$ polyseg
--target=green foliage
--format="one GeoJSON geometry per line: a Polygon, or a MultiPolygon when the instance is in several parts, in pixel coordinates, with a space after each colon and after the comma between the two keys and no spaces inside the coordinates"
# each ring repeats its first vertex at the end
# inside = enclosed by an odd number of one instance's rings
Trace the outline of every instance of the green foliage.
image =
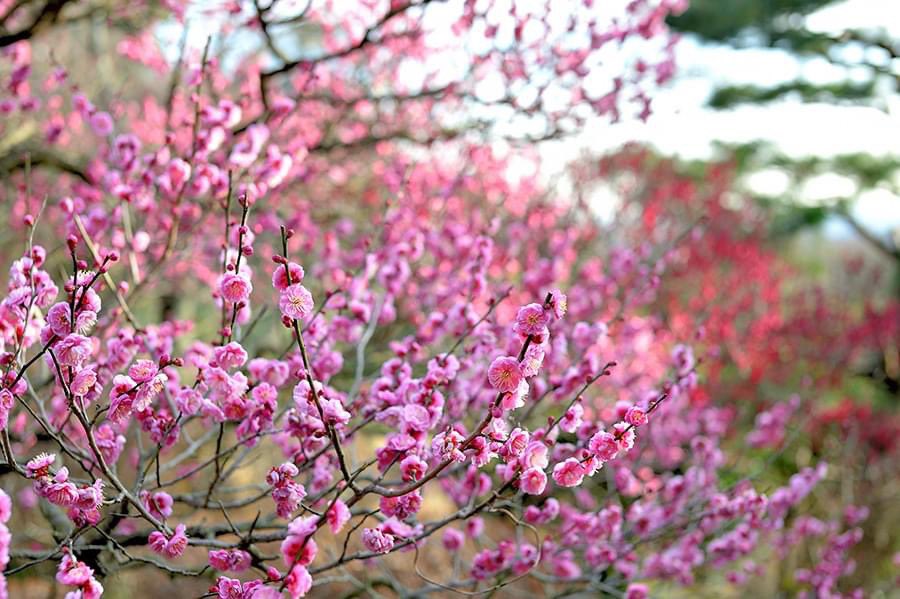
{"type": "Polygon", "coordinates": [[[732,42],[744,34],[751,32],[767,36],[785,28],[792,21],[816,10],[835,3],[838,0],[693,0],[688,10],[680,16],[670,18],[668,22],[674,29],[687,33],[692,33],[709,41],[732,42]]]}
{"type": "Polygon", "coordinates": [[[857,102],[870,99],[875,95],[875,80],[860,83],[844,82],[821,85],[816,85],[803,80],[796,80],[770,87],[746,86],[726,86],[715,90],[708,102],[709,106],[716,109],[726,109],[741,104],[763,104],[787,98],[798,98],[804,102],[825,102],[836,103],[847,100],[857,102]]]}

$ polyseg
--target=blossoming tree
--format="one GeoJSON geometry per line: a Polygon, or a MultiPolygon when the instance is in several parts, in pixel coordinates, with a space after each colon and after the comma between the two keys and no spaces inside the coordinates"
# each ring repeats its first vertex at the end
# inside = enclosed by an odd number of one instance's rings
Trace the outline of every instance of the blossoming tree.
{"type": "Polygon", "coordinates": [[[724,330],[727,314],[710,315],[712,340],[701,337],[700,317],[669,281],[709,255],[703,219],[610,228],[598,222],[584,200],[556,196],[536,173],[514,175],[516,161],[536,161],[531,145],[576,131],[588,119],[648,114],[652,89],[672,76],[672,43],[663,22],[682,2],[631,1],[613,20],[595,2],[237,1],[193,8],[222,27],[210,41],[168,63],[152,36],[157,18],[184,19],[181,4],[0,1],[4,54],[3,137],[9,278],[0,310],[0,439],[5,460],[0,497],[0,597],[36,568],[52,567],[70,597],[93,598],[134,568],[167,574],[198,595],[261,599],[321,592],[486,595],[524,589],[550,594],[601,593],[637,599],[671,580],[686,586],[712,572],[739,586],[764,568],[752,554],[823,536],[822,559],[797,573],[796,584],[823,596],[836,595],[866,510],[850,506],[845,519],[827,522],[795,513],[828,472],[824,461],[812,462],[765,491],[738,465],[744,445],[768,447],[776,457],[798,400],[771,409],[744,443],[717,345],[745,339],[724,330]],[[116,40],[117,54],[170,85],[111,92],[40,42],[52,27],[73,27],[98,15],[110,24],[140,24],[116,40]],[[226,65],[229,41],[248,34],[259,46],[226,65]],[[16,529],[29,518],[41,521],[39,533],[16,529]],[[297,43],[298,32],[315,38],[312,49],[297,43]]]}

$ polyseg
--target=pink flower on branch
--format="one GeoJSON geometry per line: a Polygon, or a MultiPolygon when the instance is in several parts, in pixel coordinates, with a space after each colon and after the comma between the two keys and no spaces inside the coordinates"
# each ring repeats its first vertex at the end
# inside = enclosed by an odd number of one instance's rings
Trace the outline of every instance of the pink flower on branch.
{"type": "Polygon", "coordinates": [[[492,387],[502,393],[512,393],[516,391],[523,379],[522,372],[518,362],[514,357],[498,357],[492,362],[488,371],[488,379],[492,387]]]}
{"type": "Polygon", "coordinates": [[[298,283],[289,286],[282,291],[279,302],[279,307],[283,315],[288,318],[294,320],[302,320],[312,312],[314,305],[313,299],[311,294],[305,287],[298,283]]]}

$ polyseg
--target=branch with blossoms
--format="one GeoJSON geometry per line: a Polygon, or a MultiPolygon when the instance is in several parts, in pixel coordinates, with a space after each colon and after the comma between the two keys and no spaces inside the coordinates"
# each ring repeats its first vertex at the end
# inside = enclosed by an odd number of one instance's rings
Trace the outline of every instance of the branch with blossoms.
{"type": "MultiPolygon", "coordinates": [[[[510,290],[492,299],[482,315],[472,314],[447,351],[428,351],[414,338],[394,346],[394,354],[358,390],[354,403],[328,380],[332,363],[316,354],[329,352],[329,330],[337,336],[340,311],[317,310],[304,267],[290,259],[289,249],[296,232],[282,225],[271,278],[281,319],[297,347],[284,360],[250,356],[236,333],[250,322],[253,245],[247,197],[241,196],[241,219],[232,222],[226,203],[226,232],[220,259],[223,266],[212,293],[223,319],[215,345],[195,345],[182,357],[170,358],[168,344],[153,347],[151,339],[106,338],[106,355],[89,336],[102,310],[98,288],[119,256],[107,253],[92,269],[79,255],[80,239],[67,238],[72,274],[62,287],[66,298],[51,305],[58,292],[42,266],[43,251],[35,245],[15,268],[22,270],[22,303],[47,308],[47,318],[38,334],[4,357],[4,454],[11,469],[32,483],[31,492],[46,504],[62,508],[74,529],[55,550],[12,569],[17,573],[59,557],[57,580],[95,598],[102,593],[101,579],[109,569],[138,565],[193,578],[220,571],[206,596],[303,596],[330,571],[347,572],[355,563],[413,550],[413,568],[422,588],[483,595],[532,580],[626,588],[629,596],[641,596],[641,585],[626,585],[628,570],[614,560],[587,578],[571,573],[584,539],[572,535],[582,525],[598,526],[610,544],[598,555],[593,548],[582,557],[596,568],[617,551],[630,552],[648,539],[659,538],[660,527],[626,519],[617,504],[600,510],[593,525],[561,510],[560,500],[548,495],[582,487],[613,467],[615,484],[608,493],[627,493],[634,476],[629,457],[643,429],[668,401],[682,401],[696,382],[697,362],[688,346],[676,346],[671,359],[672,377],[653,398],[617,407],[607,416],[585,398],[602,377],[617,385],[629,385],[635,374],[618,378],[619,360],[599,364],[596,352],[566,361],[553,342],[553,330],[564,330],[569,298],[557,289],[519,308],[509,326],[489,320],[510,290]],[[39,422],[64,454],[90,478],[83,481],[56,464],[59,454],[41,453],[20,467],[9,432],[10,413],[34,391],[29,373],[43,358],[53,377],[51,395],[60,395],[52,417],[39,422]],[[476,537],[486,535],[485,518],[513,523],[512,536],[472,555],[469,576],[440,581],[424,573],[418,563],[440,531],[442,551],[459,552],[466,543],[458,525],[476,537]],[[234,484],[238,474],[253,466],[244,462],[271,443],[289,459],[271,466],[262,484],[234,484]],[[119,475],[120,454],[129,436],[148,436],[155,448],[141,455],[132,484],[119,475]],[[357,445],[375,425],[390,431],[371,458],[359,459],[357,445]],[[447,494],[458,507],[436,518],[420,517],[428,496],[447,494]],[[228,525],[191,524],[190,510],[221,514],[228,525]],[[207,564],[182,565],[194,548],[207,551],[207,564]],[[323,536],[338,552],[319,560],[323,536]],[[465,402],[448,406],[447,394],[472,394],[465,402]],[[195,368],[194,383],[180,382],[179,370],[195,368]],[[229,511],[256,510],[250,520],[233,519],[229,511]],[[184,449],[165,464],[162,458],[178,445],[184,449]],[[164,489],[178,485],[194,491],[171,494],[164,489]],[[190,439],[192,424],[201,425],[199,438],[190,439]],[[28,361],[24,351],[32,343],[38,348],[28,361]],[[557,373],[545,380],[541,375],[548,365],[557,373]],[[155,465],[155,486],[147,477],[155,465]],[[162,478],[174,467],[176,478],[162,478]],[[156,359],[137,357],[144,350],[156,359]]],[[[723,539],[710,544],[717,550],[734,531],[697,496],[677,515],[684,523],[716,522],[723,539]]],[[[733,501],[746,501],[751,522],[763,518],[765,504],[743,488],[733,501]]],[[[391,279],[383,278],[385,300],[369,294],[370,307],[383,310],[391,294],[391,279]]],[[[359,322],[369,328],[379,318],[359,305],[359,322]]],[[[425,342],[427,326],[417,336],[425,342]]]]}
{"type": "MultiPolygon", "coordinates": [[[[819,538],[823,559],[798,573],[797,584],[825,596],[839,586],[865,510],[826,525],[806,518],[806,498],[831,482],[822,464],[784,475],[763,459],[766,481],[742,474],[747,450],[780,452],[803,441],[783,434],[798,408],[767,408],[744,438],[742,393],[759,384],[723,385],[723,370],[777,371],[768,336],[784,319],[751,319],[750,344],[735,331],[756,302],[707,302],[717,289],[739,290],[741,280],[710,275],[721,259],[738,274],[769,272],[749,244],[732,251],[721,236],[749,228],[717,204],[676,220],[706,194],[668,172],[637,181],[647,208],[635,226],[627,209],[609,226],[599,223],[585,202],[557,196],[523,146],[503,150],[481,137],[490,133],[527,142],[581,129],[586,114],[615,120],[634,101],[647,116],[650,88],[671,76],[673,50],[664,19],[684,6],[668,0],[629,2],[620,18],[603,24],[590,3],[511,3],[508,10],[472,2],[292,3],[230,3],[225,27],[200,52],[185,46],[175,69],[168,68],[147,28],[119,39],[122,58],[165,77],[165,99],[101,93],[53,59],[49,70],[22,44],[3,54],[0,128],[15,142],[1,163],[11,165],[10,185],[1,190],[15,244],[0,310],[0,474],[0,599],[47,575],[81,599],[98,598],[113,581],[153,570],[176,580],[179,595],[261,599],[318,593],[422,595],[613,595],[634,599],[703,577],[745,588],[762,569],[759,558],[819,538]],[[260,52],[224,67],[229,31],[259,37],[260,52]],[[605,53],[619,60],[623,42],[656,49],[607,79],[605,53]],[[314,52],[281,41],[293,26],[317,32],[314,52]],[[464,63],[457,73],[444,68],[448,55],[464,63]],[[16,149],[37,146],[33,162],[16,149]],[[399,76],[420,71],[419,85],[399,76]]],[[[105,22],[142,15],[145,7],[128,5],[105,22]]],[[[12,10],[10,28],[27,24],[28,11],[12,10]]],[[[871,329],[895,330],[889,311],[871,329]]],[[[762,304],[777,304],[764,278],[762,304]]],[[[629,154],[613,170],[632,175],[629,154]]]]}
{"type": "MultiPolygon", "coordinates": [[[[213,542],[209,565],[221,570],[261,569],[267,577],[254,584],[298,596],[311,586],[310,566],[318,553],[315,536],[326,525],[337,535],[354,517],[353,508],[371,497],[378,498],[379,510],[369,512],[345,534],[341,556],[318,572],[419,544],[434,532],[456,521],[499,510],[518,522],[509,510],[510,498],[542,494],[548,482],[549,446],[558,426],[570,431],[574,404],[599,377],[611,375],[612,361],[587,378],[565,409],[545,430],[508,429],[509,417],[526,403],[530,379],[539,373],[549,344],[551,320],[565,316],[566,296],[554,290],[543,301],[520,308],[512,331],[522,342],[516,357],[497,356],[486,371],[486,381],[497,393],[484,407],[484,415],[469,432],[441,416],[442,388],[449,388],[460,375],[456,349],[483,323],[508,292],[493,301],[489,310],[469,327],[450,349],[429,360],[420,401],[403,405],[387,404],[372,418],[371,390],[357,417],[366,415],[359,427],[347,430],[352,417],[338,394],[317,377],[300,323],[313,317],[314,300],[304,283],[304,268],[287,257],[293,231],[281,227],[281,254],[271,258],[277,264],[272,276],[284,325],[293,333],[299,357],[292,407],[282,408],[284,431],[274,428],[280,386],[291,376],[279,363],[256,358],[248,364],[253,383],[240,371],[249,358],[243,346],[232,340],[239,313],[247,308],[253,286],[241,260],[254,254],[247,240],[249,203],[243,196],[236,251],[223,244],[224,267],[216,293],[225,321],[219,343],[191,386],[172,389],[166,371],[186,366],[183,358],[107,360],[90,365],[94,347],[88,334],[99,318],[101,299],[94,289],[119,257],[108,253],[91,272],[78,256],[79,239],[71,235],[67,241],[73,273],[64,287],[67,299],[49,306],[57,292],[41,267],[41,249],[30,248],[27,277],[31,303],[49,308],[37,354],[14,371],[19,351],[5,357],[4,452],[15,471],[34,482],[33,492],[48,503],[67,509],[74,526],[101,534],[102,540],[85,535],[87,546],[105,541],[120,563],[156,564],[155,560],[132,555],[126,548],[142,537],[118,537],[115,528],[130,517],[128,513],[103,515],[104,505],[130,507],[154,529],[145,536],[148,549],[171,560],[181,557],[189,545],[209,545],[200,529],[167,524],[177,501],[211,510],[220,505],[230,525],[204,534],[239,536],[237,542],[213,542]],[[91,484],[80,484],[64,466],[54,470],[55,454],[41,454],[19,467],[8,439],[9,414],[14,402],[21,402],[29,383],[28,370],[46,355],[67,413],[55,437],[64,453],[78,459],[79,468],[96,477],[91,484]],[[271,519],[257,517],[250,523],[233,523],[216,491],[228,483],[236,469],[224,470],[221,463],[242,446],[252,447],[262,438],[287,433],[302,441],[292,460],[271,469],[266,479],[279,518],[291,518],[298,509],[313,515],[299,517],[273,535],[271,519]],[[219,423],[213,456],[166,485],[214,471],[203,501],[198,503],[161,491],[160,452],[175,442],[181,428],[197,418],[219,423]],[[421,507],[428,484],[444,482],[464,468],[482,468],[498,457],[505,463],[500,485],[487,499],[434,522],[409,523],[421,507]],[[158,448],[130,490],[113,469],[131,421],[148,433],[158,448]],[[372,421],[399,427],[397,432],[370,462],[350,464],[341,446],[372,421]],[[280,574],[256,545],[280,539],[285,572],[280,574]],[[342,477],[330,486],[315,482],[326,464],[335,464],[342,477]],[[311,466],[315,496],[305,504],[307,486],[294,480],[311,466]],[[223,451],[225,424],[236,421],[236,444],[223,451]],[[156,462],[157,490],[145,487],[147,470],[156,462]],[[348,554],[351,538],[357,532],[365,552],[348,554]],[[356,483],[374,465],[378,474],[363,486],[356,483]],[[377,527],[361,528],[365,520],[374,515],[382,522],[377,527]],[[426,449],[424,432],[441,427],[426,449]],[[97,441],[101,430],[104,443],[119,430],[112,446],[97,441]],[[117,497],[105,497],[106,485],[118,492],[117,497]],[[395,466],[399,467],[400,481],[389,478],[395,466]],[[99,403],[108,388],[109,404],[99,403]],[[117,375],[115,362],[128,373],[117,375]]],[[[578,463],[583,478],[633,445],[633,427],[646,423],[645,413],[634,407],[615,434],[599,432],[590,440],[590,457],[578,463]]],[[[94,570],[75,559],[80,545],[71,542],[64,551],[58,580],[81,587],[82,594],[96,594],[101,585],[92,574],[75,583],[74,569],[94,570]]],[[[553,479],[563,487],[575,485],[570,459],[554,466],[553,479]]],[[[216,587],[220,594],[233,586],[233,580],[221,577],[216,587]]],[[[396,378],[399,360],[383,373],[396,378]]],[[[251,503],[262,501],[268,492],[251,495],[251,503]]]]}

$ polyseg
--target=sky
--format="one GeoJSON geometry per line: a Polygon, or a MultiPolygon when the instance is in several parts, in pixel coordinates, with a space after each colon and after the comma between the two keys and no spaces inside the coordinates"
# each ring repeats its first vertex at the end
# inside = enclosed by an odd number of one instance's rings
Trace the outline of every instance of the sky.
{"type": "MultiPolygon", "coordinates": [[[[867,107],[854,107],[784,101],[761,106],[745,106],[726,111],[713,111],[704,106],[716,84],[756,84],[769,85],[803,76],[822,82],[841,76],[824,60],[800,62],[779,50],[740,50],[702,44],[686,35],[677,45],[678,73],[672,82],[654,95],[654,113],[646,123],[628,119],[613,126],[599,119],[588,124],[582,133],[561,143],[547,143],[542,154],[547,176],[557,172],[586,149],[596,152],[611,151],[630,140],[648,143],[664,153],[690,159],[712,156],[715,140],[736,143],[767,139],[783,152],[795,156],[816,155],[823,156],[861,151],[876,154],[900,154],[900,98],[894,97],[885,111],[867,107]]],[[[809,28],[837,34],[848,28],[883,28],[892,36],[900,39],[900,0],[847,0],[808,16],[809,28]]],[[[900,232],[900,198],[886,191],[877,191],[861,197],[853,209],[857,219],[882,235],[900,232]]],[[[809,202],[853,192],[852,184],[836,175],[826,175],[812,180],[805,190],[809,202]]],[[[195,9],[188,12],[189,45],[200,47],[221,25],[195,9]]],[[[775,195],[785,185],[785,177],[776,172],[762,172],[749,180],[756,190],[775,195]]],[[[181,27],[173,23],[160,27],[159,35],[176,60],[181,27]]],[[[834,220],[826,224],[826,232],[833,237],[853,234],[842,222],[834,220]]],[[[616,202],[609,201],[600,212],[616,210],[616,202]]],[[[216,0],[197,4],[207,8],[216,5],[216,0]]],[[[615,4],[619,0],[607,0],[597,5],[615,4]]]]}

